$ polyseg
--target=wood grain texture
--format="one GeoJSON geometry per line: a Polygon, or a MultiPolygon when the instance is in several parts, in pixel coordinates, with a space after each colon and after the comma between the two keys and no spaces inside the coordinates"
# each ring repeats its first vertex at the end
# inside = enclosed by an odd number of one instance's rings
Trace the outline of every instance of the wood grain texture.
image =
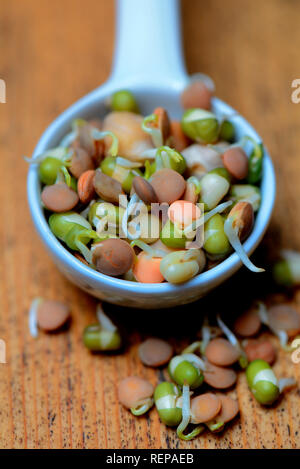
{"type": "MultiPolygon", "coordinates": [[[[88,354],[81,343],[82,329],[95,319],[95,300],[68,283],[60,274],[47,256],[32,227],[26,200],[26,165],[21,156],[31,153],[39,136],[52,119],[73,102],[105,80],[109,74],[113,49],[114,25],[114,9],[112,0],[9,0],[0,0],[0,77],[7,82],[7,104],[0,104],[0,172],[1,176],[0,235],[1,256],[0,267],[0,337],[7,343],[7,364],[0,364],[0,448],[300,448],[300,420],[299,391],[293,390],[273,408],[263,409],[250,397],[243,374],[239,376],[237,392],[242,414],[223,434],[215,436],[207,433],[190,443],[177,441],[174,431],[161,425],[154,409],[144,418],[135,418],[117,404],[116,387],[117,381],[131,373],[146,377],[155,385],[161,373],[142,367],[136,352],[138,342],[153,331],[171,339],[178,351],[195,336],[203,312],[221,309],[222,313],[233,314],[243,307],[243,302],[258,298],[275,299],[268,277],[263,281],[243,271],[204,301],[169,314],[129,311],[111,306],[107,309],[115,315],[127,334],[127,346],[124,354],[105,357],[88,354]],[[72,327],[58,335],[40,335],[36,341],[30,337],[27,325],[27,310],[33,297],[39,296],[67,301],[73,310],[72,327]]],[[[247,117],[263,136],[275,163],[278,179],[278,196],[272,224],[263,246],[256,255],[262,262],[268,249],[275,251],[284,246],[300,249],[300,226],[298,217],[300,206],[299,155],[300,106],[291,103],[291,81],[300,75],[299,47],[300,35],[298,20],[300,13],[300,2],[296,0],[228,0],[224,3],[219,0],[183,0],[184,43],[189,72],[201,71],[213,76],[217,86],[217,94],[247,117]]],[[[281,352],[275,368],[279,375],[294,375],[300,381],[300,366],[292,364],[289,354],[281,352]]],[[[289,300],[300,303],[299,294],[289,300]]]]}

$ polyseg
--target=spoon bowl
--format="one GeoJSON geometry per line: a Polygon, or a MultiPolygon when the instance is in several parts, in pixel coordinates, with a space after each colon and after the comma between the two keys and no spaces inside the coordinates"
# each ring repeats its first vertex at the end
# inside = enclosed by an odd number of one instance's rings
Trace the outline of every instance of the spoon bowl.
{"type": "MultiPolygon", "coordinates": [[[[179,96],[189,80],[185,70],[181,47],[178,0],[150,0],[126,0],[126,10],[123,1],[119,0],[117,11],[117,47],[112,75],[106,83],[81,99],[60,115],[46,130],[36,146],[33,157],[38,156],[46,150],[55,147],[70,130],[72,120],[79,117],[84,118],[104,117],[106,110],[105,100],[115,91],[126,88],[135,94],[143,115],[151,113],[156,106],[166,107],[172,118],[180,118],[182,112],[179,96]],[[144,42],[139,44],[136,37],[142,37],[144,42]],[[135,23],[134,27],[130,19],[134,13],[135,23]],[[156,34],[151,33],[155,27],[156,34]]],[[[27,188],[30,211],[36,229],[50,255],[59,269],[67,278],[81,289],[102,300],[124,306],[149,309],[171,307],[188,303],[199,299],[234,274],[242,266],[239,257],[234,253],[214,268],[201,274],[181,285],[173,285],[168,283],[152,284],[141,284],[107,276],[88,267],[74,257],[53,235],[48,225],[40,200],[41,189],[37,165],[31,165],[28,174],[27,188]]],[[[272,162],[266,150],[264,160],[261,188],[262,200],[252,233],[243,245],[249,256],[259,244],[268,226],[272,212],[275,198],[275,176],[272,162]]],[[[236,130],[236,139],[248,135],[260,142],[260,137],[248,122],[229,106],[218,98],[213,98],[213,111],[218,116],[230,115],[236,130]]]]}

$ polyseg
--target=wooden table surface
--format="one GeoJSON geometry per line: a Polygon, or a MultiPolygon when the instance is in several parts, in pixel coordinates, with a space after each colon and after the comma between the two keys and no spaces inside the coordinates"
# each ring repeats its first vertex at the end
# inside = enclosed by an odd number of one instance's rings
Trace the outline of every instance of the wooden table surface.
{"type": "MultiPolygon", "coordinates": [[[[0,448],[300,448],[299,413],[300,391],[292,390],[274,408],[263,409],[249,396],[244,375],[239,376],[237,392],[242,414],[225,432],[217,436],[207,433],[189,444],[176,440],[174,431],[161,425],[154,409],[146,418],[135,418],[117,404],[116,383],[131,372],[146,377],[155,384],[159,376],[158,372],[143,367],[137,358],[136,349],[139,341],[154,331],[170,338],[177,350],[194,338],[201,321],[201,313],[219,308],[217,298],[222,299],[222,312],[234,313],[247,301],[267,296],[272,301],[285,296],[271,295],[268,275],[259,278],[242,271],[223,287],[202,302],[178,311],[158,313],[129,311],[111,306],[107,309],[116,316],[127,333],[126,353],[115,356],[93,356],[84,349],[81,338],[83,328],[94,320],[96,301],[70,284],[55,268],[34,231],[29,214],[26,197],[26,178],[27,166],[21,155],[30,155],[41,133],[54,117],[80,97],[104,81],[109,75],[113,50],[114,28],[114,6],[112,0],[9,0],[0,0],[0,77],[7,82],[7,104],[0,104],[0,173],[3,177],[0,187],[0,244],[2,248],[0,266],[0,336],[7,344],[7,364],[0,364],[0,448]],[[34,296],[65,300],[71,305],[73,320],[69,329],[57,335],[40,335],[36,341],[30,337],[27,324],[27,310],[34,296]]],[[[182,7],[185,52],[189,72],[204,71],[214,78],[219,96],[239,110],[258,129],[270,151],[277,171],[278,195],[272,224],[263,245],[256,256],[262,261],[267,249],[277,250],[282,246],[300,249],[300,225],[298,216],[300,207],[299,158],[300,106],[291,103],[291,81],[300,76],[299,30],[300,0],[228,0],[224,3],[219,0],[185,0],[182,7]]],[[[300,365],[293,365],[289,354],[281,353],[275,368],[278,375],[293,375],[300,381],[300,365]]],[[[296,294],[290,300],[297,301],[296,294]]]]}

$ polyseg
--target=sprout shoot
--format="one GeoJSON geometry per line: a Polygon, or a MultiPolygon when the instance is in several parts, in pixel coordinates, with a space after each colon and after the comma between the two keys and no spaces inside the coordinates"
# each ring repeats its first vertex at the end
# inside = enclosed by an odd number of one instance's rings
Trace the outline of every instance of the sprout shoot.
{"type": "Polygon", "coordinates": [[[228,201],[220,204],[213,209],[203,214],[184,229],[183,233],[185,237],[191,237],[188,235],[194,231],[195,231],[202,226],[211,218],[217,213],[221,213],[225,210],[232,205],[233,201],[228,201]]]}
{"type": "Polygon", "coordinates": [[[144,167],[145,166],[144,178],[147,180],[151,177],[151,172],[152,174],[151,168],[151,164],[149,160],[147,160],[146,159],[144,167]]]}
{"type": "MultiPolygon", "coordinates": [[[[82,230],[76,237],[74,241],[78,249],[84,257],[87,262],[91,265],[92,265],[92,255],[91,251],[86,245],[87,239],[92,240],[90,239],[100,240],[99,236],[98,235],[95,231],[91,230],[82,230]]],[[[106,235],[104,239],[108,238],[107,237],[106,235]]]]}
{"type": "Polygon", "coordinates": [[[191,440],[197,436],[206,428],[202,425],[197,426],[193,431],[186,435],[185,436],[184,432],[188,425],[190,421],[191,416],[190,409],[190,393],[188,385],[183,385],[182,394],[182,420],[177,429],[177,436],[181,439],[187,441],[191,440]]]}
{"type": "MultiPolygon", "coordinates": [[[[89,213],[90,209],[95,202],[94,198],[93,200],[91,200],[89,204],[79,213],[80,215],[81,216],[87,220],[88,218],[89,213]]],[[[98,222],[98,219],[97,220],[98,222]]]]}
{"type": "Polygon", "coordinates": [[[206,347],[208,344],[211,338],[211,329],[209,325],[209,321],[207,315],[204,318],[201,330],[202,340],[201,349],[201,353],[204,354],[205,352],[206,347]]]}
{"type": "Polygon", "coordinates": [[[66,182],[67,186],[70,187],[72,182],[71,177],[66,167],[65,166],[61,166],[59,171],[58,171],[56,183],[61,182],[66,182]]]}
{"type": "Polygon", "coordinates": [[[131,240],[133,240],[139,237],[139,233],[136,233],[136,235],[133,235],[129,233],[127,223],[128,225],[128,220],[131,214],[132,214],[140,200],[136,193],[134,193],[130,200],[129,204],[127,206],[124,214],[122,220],[122,230],[124,234],[124,236],[131,240]]]}
{"type": "Polygon", "coordinates": [[[195,341],[185,348],[182,352],[182,354],[192,354],[196,351],[198,350],[201,353],[202,342],[200,341],[195,341]]]}
{"type": "Polygon", "coordinates": [[[98,324],[93,324],[85,328],[83,335],[83,341],[85,346],[90,350],[96,352],[114,351],[120,349],[122,343],[122,339],[118,330],[111,320],[104,312],[101,303],[98,303],[96,311],[96,315],[98,320],[98,324]]]}
{"type": "Polygon", "coordinates": [[[40,164],[45,158],[50,157],[63,161],[63,162],[68,160],[72,154],[72,151],[70,151],[65,147],[62,146],[47,150],[43,153],[39,155],[34,158],[31,158],[24,156],[24,159],[27,163],[32,164],[40,164]]]}
{"type": "Polygon", "coordinates": [[[278,385],[280,394],[284,391],[293,387],[297,384],[296,380],[293,378],[283,378],[278,381],[278,385]]]}
{"type": "Polygon", "coordinates": [[[161,169],[166,168],[173,169],[181,173],[183,173],[186,167],[185,159],[180,153],[173,149],[167,146],[160,146],[157,150],[155,158],[156,170],[157,171],[161,169]]]}
{"type": "Polygon", "coordinates": [[[208,428],[212,433],[216,433],[222,431],[224,427],[224,422],[218,422],[214,420],[205,423],[208,428]]]}
{"type": "Polygon", "coordinates": [[[142,159],[147,158],[151,160],[154,160],[156,155],[157,149],[158,148],[149,148],[151,149],[144,150],[141,155],[142,159]]]}
{"type": "Polygon", "coordinates": [[[130,243],[131,247],[135,247],[135,246],[139,248],[143,251],[147,253],[150,257],[157,257],[162,258],[166,256],[167,252],[164,251],[159,249],[154,249],[143,241],[141,240],[135,240],[130,243]]]}
{"type": "Polygon", "coordinates": [[[196,195],[200,194],[201,190],[201,185],[200,181],[197,177],[193,176],[192,176],[187,179],[187,183],[190,183],[194,185],[195,189],[195,191],[196,195]]]}
{"type": "Polygon", "coordinates": [[[183,359],[191,363],[197,368],[202,371],[205,371],[206,367],[205,363],[201,358],[196,355],[192,353],[182,353],[181,356],[183,359]]]}
{"type": "Polygon", "coordinates": [[[102,140],[106,137],[111,137],[112,141],[111,145],[108,151],[108,155],[113,157],[117,156],[118,150],[118,140],[114,133],[113,133],[109,131],[104,131],[102,132],[94,128],[93,127],[91,134],[93,139],[97,141],[102,140]]]}
{"type": "Polygon", "coordinates": [[[131,247],[135,247],[136,246],[141,249],[141,250],[145,252],[151,257],[155,257],[154,255],[155,253],[153,249],[148,245],[144,242],[140,240],[135,240],[130,243],[131,247]]]}
{"type": "Polygon", "coordinates": [[[142,403],[138,403],[140,404],[135,408],[132,408],[130,409],[132,414],[135,416],[140,416],[144,414],[152,407],[154,403],[154,399],[152,398],[147,398],[149,399],[144,399],[146,400],[142,403]]]}
{"type": "Polygon", "coordinates": [[[288,341],[288,335],[286,331],[284,330],[279,330],[275,328],[274,328],[269,319],[267,310],[266,305],[262,302],[258,302],[258,312],[261,322],[269,328],[274,335],[278,337],[279,340],[281,345],[284,349],[287,347],[288,341]]]}
{"type": "Polygon", "coordinates": [[[30,307],[28,320],[29,330],[32,337],[36,338],[38,335],[37,318],[37,314],[38,308],[43,300],[41,297],[38,297],[33,300],[31,305],[30,307]]]}
{"type": "Polygon", "coordinates": [[[205,74],[201,73],[194,73],[196,74],[192,74],[189,78],[191,83],[199,81],[203,82],[206,87],[213,93],[215,92],[215,84],[212,78],[209,76],[205,74]]]}
{"type": "Polygon", "coordinates": [[[238,228],[233,226],[234,220],[232,217],[228,217],[224,224],[224,230],[227,237],[231,245],[234,249],[238,255],[245,266],[250,270],[254,272],[264,272],[265,269],[257,267],[251,261],[246,253],[238,235],[238,228]]]}
{"type": "Polygon", "coordinates": [[[153,143],[155,147],[159,147],[163,145],[163,138],[161,130],[157,127],[156,126],[158,122],[158,115],[156,114],[151,114],[144,119],[142,123],[142,128],[146,133],[150,135],[153,143]]]}
{"type": "Polygon", "coordinates": [[[101,303],[98,303],[96,311],[96,315],[99,323],[102,327],[104,329],[111,332],[115,332],[117,329],[117,328],[113,323],[109,317],[104,313],[101,303]]]}
{"type": "Polygon", "coordinates": [[[204,223],[205,223],[212,217],[217,213],[221,213],[222,212],[232,205],[233,202],[231,201],[226,201],[228,202],[224,202],[216,206],[215,208],[204,214],[204,223]]]}
{"type": "Polygon", "coordinates": [[[118,156],[117,156],[116,160],[116,164],[125,168],[132,169],[139,168],[143,166],[143,164],[142,163],[130,161],[122,157],[118,156]]]}

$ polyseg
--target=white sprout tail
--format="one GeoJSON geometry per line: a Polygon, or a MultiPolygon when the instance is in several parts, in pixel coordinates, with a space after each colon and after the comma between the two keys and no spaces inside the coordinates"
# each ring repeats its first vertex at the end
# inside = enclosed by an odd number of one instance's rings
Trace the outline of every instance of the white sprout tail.
{"type": "Polygon", "coordinates": [[[266,270],[265,269],[255,266],[249,258],[247,254],[244,249],[242,244],[237,233],[234,229],[232,220],[229,218],[227,218],[224,224],[224,229],[226,236],[227,236],[230,243],[240,258],[243,263],[250,271],[258,273],[259,272],[263,272],[266,270]]]}

